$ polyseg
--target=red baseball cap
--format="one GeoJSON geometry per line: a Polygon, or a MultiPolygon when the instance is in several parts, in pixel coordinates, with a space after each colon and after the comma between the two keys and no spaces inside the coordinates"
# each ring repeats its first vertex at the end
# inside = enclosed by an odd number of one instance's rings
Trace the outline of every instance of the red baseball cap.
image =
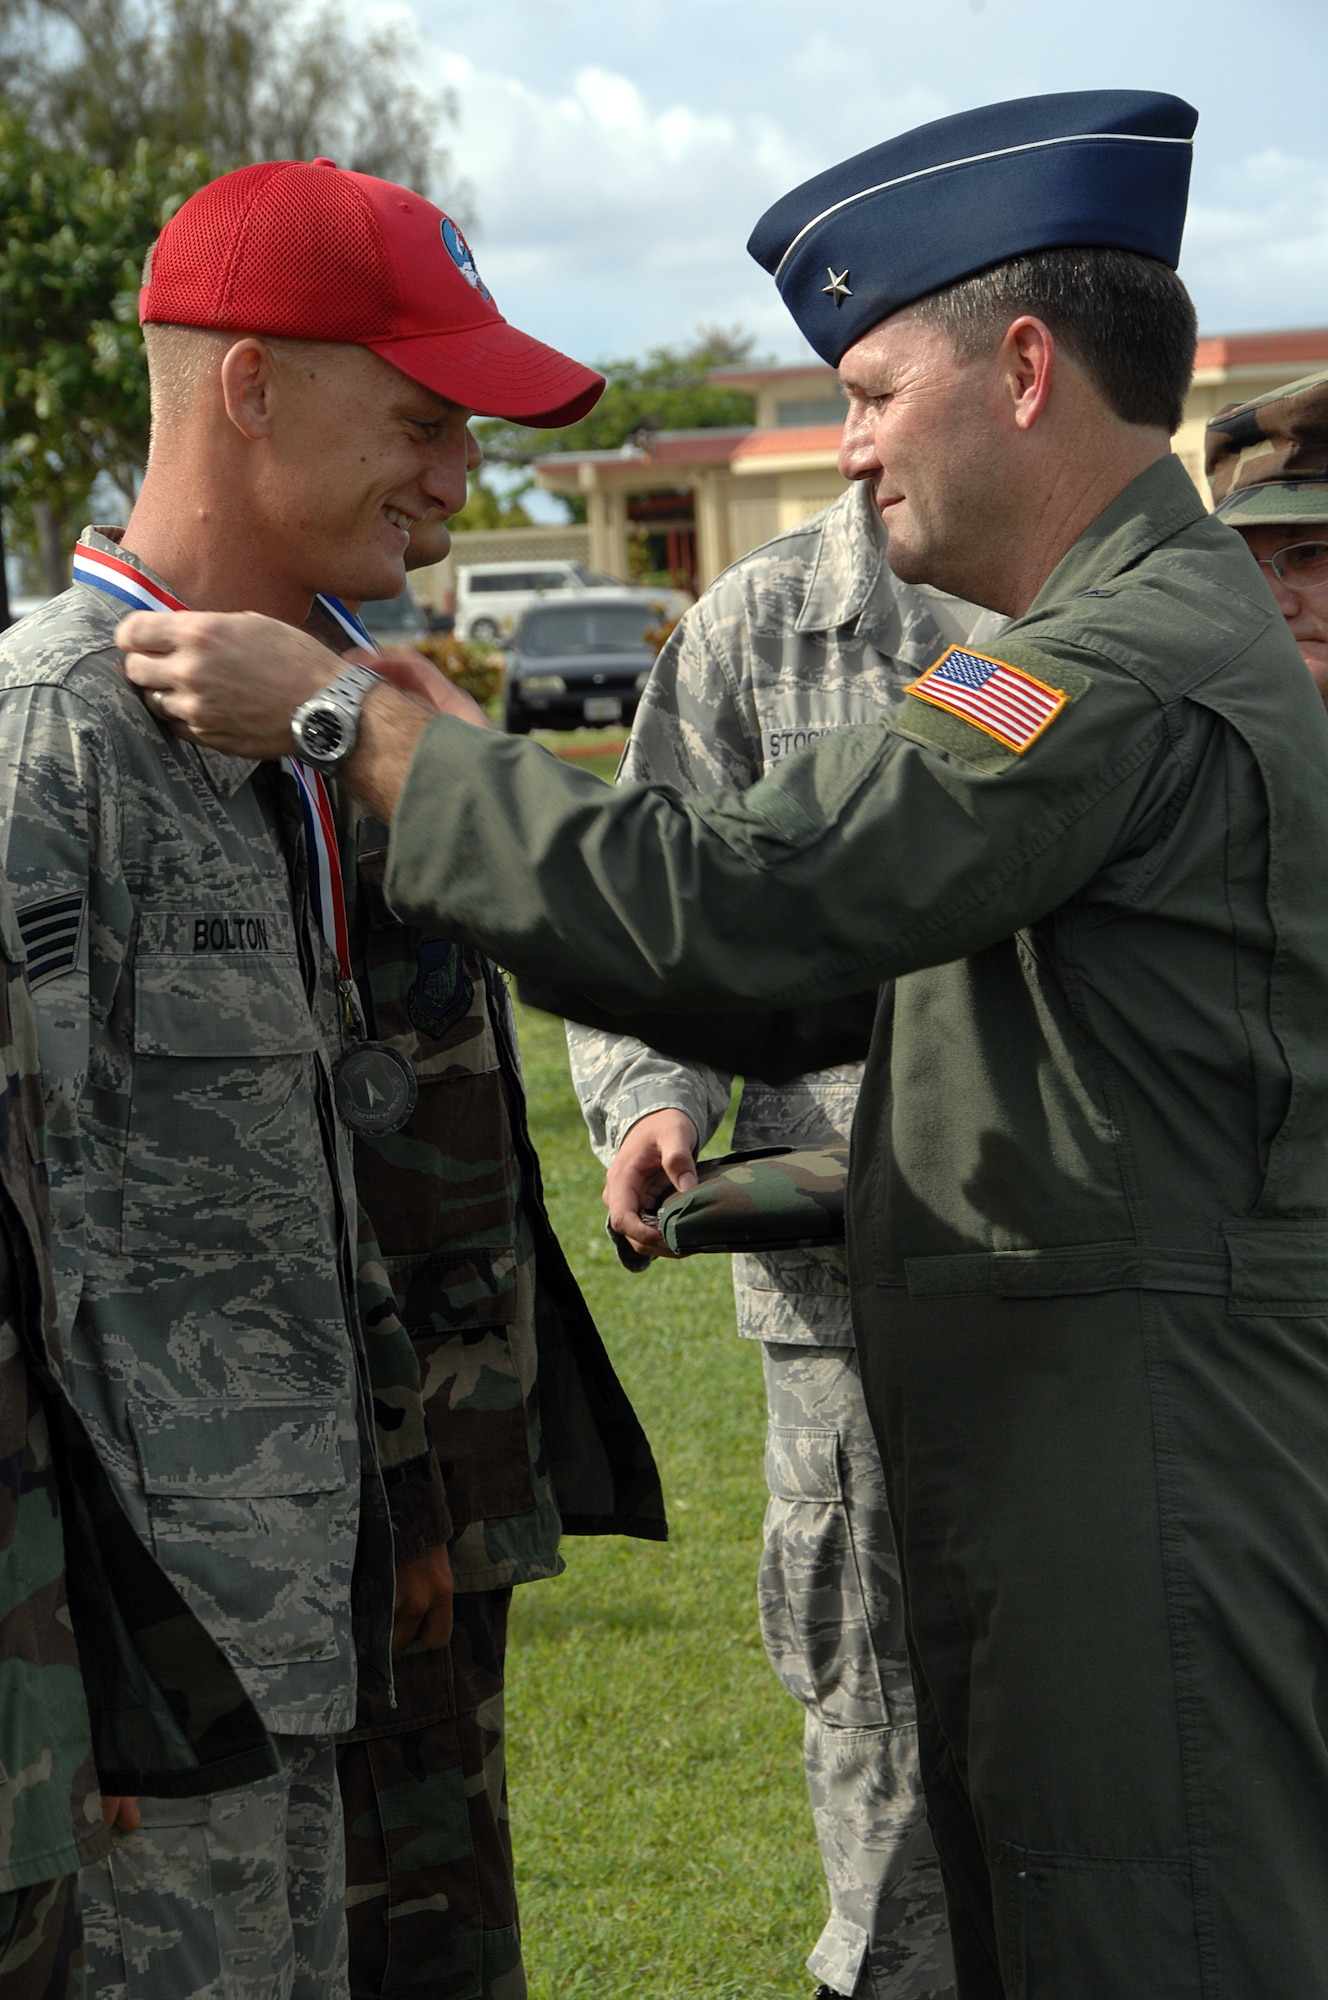
{"type": "Polygon", "coordinates": [[[605,378],[505,322],[482,281],[463,234],[450,217],[410,189],[321,160],[311,162],[267,162],[235,170],[195,192],[166,225],[149,255],[139,310],[140,321],[366,346],[409,377],[468,410],[539,426],[569,425],[595,406],[605,378]]]}

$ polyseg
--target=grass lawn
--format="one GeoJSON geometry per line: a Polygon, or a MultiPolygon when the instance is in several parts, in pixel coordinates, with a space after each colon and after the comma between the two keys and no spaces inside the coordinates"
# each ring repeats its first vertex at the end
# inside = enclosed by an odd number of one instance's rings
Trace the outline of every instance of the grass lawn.
{"type": "Polygon", "coordinates": [[[592,771],[607,782],[612,782],[626,739],[626,732],[620,724],[600,729],[580,729],[568,731],[535,730],[531,732],[533,738],[580,768],[592,771]]]}
{"type": "Polygon", "coordinates": [[[568,1073],[560,1023],[523,1010],[520,1025],[533,1135],[541,1155],[553,1221],[652,1442],[663,1474],[672,1532],[667,1545],[578,1538],[565,1541],[566,1575],[517,1590],[509,1664],[510,1788],[526,1960],[532,2000],[809,2000],[813,1982],[802,1964],[824,1921],[826,1898],[800,1771],[800,1712],[773,1679],[759,1639],[754,1592],[764,1495],[761,1467],[764,1416],[759,1347],[735,1336],[728,1259],[701,1257],[632,1277],[620,1267],[603,1229],[602,1174],[589,1149],[568,1073]]]}

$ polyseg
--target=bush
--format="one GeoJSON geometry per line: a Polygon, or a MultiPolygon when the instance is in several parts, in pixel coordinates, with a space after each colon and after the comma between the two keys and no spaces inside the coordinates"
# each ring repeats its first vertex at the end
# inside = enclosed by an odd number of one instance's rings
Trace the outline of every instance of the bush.
{"type": "Polygon", "coordinates": [[[488,709],[497,699],[501,691],[504,672],[503,656],[499,650],[477,641],[464,641],[450,633],[429,635],[416,643],[417,647],[452,683],[471,696],[481,707],[488,709]]]}
{"type": "Polygon", "coordinates": [[[678,616],[666,617],[661,622],[645,629],[642,635],[644,643],[650,646],[657,655],[680,622],[678,616]]]}

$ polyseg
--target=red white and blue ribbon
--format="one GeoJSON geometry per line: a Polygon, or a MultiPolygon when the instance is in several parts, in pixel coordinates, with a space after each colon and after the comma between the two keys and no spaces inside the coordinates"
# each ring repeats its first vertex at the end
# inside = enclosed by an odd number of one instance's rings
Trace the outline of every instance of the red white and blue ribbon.
{"type": "Polygon", "coordinates": [[[166,610],[178,612],[188,609],[184,603],[120,558],[80,543],[75,548],[72,567],[74,581],[84,583],[118,600],[129,608],[156,611],[166,610]]]}
{"type": "MultiPolygon", "coordinates": [[[[282,761],[296,781],[300,799],[308,862],[310,900],[323,935],[335,958],[343,984],[352,981],[345,900],[332,807],[322,775],[291,756],[282,761]]],[[[132,609],[180,612],[188,608],[183,602],[122,559],[79,542],[73,555],[73,580],[106,594],[132,609]]],[[[356,644],[376,651],[373,640],[348,610],[336,600],[324,596],[320,601],[356,644]]]]}
{"type": "Polygon", "coordinates": [[[327,789],[321,774],[292,757],[282,760],[295,779],[299,790],[305,836],[310,900],[324,936],[336,960],[342,982],[347,984],[352,977],[344,890],[339,860],[335,822],[327,789]]]}
{"type": "Polygon", "coordinates": [[[353,644],[372,652],[379,650],[376,642],[362,622],[338,598],[323,592],[316,600],[353,644]]]}

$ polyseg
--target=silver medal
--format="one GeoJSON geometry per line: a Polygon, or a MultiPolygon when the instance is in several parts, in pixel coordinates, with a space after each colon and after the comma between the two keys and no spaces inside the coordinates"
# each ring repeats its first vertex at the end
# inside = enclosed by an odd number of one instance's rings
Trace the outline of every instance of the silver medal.
{"type": "Polygon", "coordinates": [[[401,1129],[410,1117],[418,1097],[418,1085],[411,1063],[394,1047],[386,1042],[368,1040],[355,1043],[340,1060],[332,1073],[337,1112],[350,1131],[362,1136],[381,1136],[401,1129]]]}

